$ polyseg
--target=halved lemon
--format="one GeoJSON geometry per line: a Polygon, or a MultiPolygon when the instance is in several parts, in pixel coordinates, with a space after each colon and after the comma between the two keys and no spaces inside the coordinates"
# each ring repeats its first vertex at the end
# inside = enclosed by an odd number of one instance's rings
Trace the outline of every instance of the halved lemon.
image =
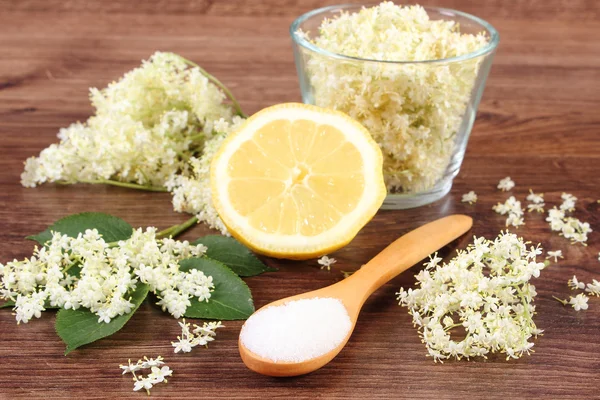
{"type": "Polygon", "coordinates": [[[215,208],[232,235],[258,253],[280,258],[305,259],[329,253],[349,243],[359,231],[375,214],[383,202],[386,192],[382,171],[382,153],[364,126],[343,113],[304,104],[288,103],[269,107],[252,116],[236,131],[227,138],[213,159],[211,166],[211,191],[215,208]]]}

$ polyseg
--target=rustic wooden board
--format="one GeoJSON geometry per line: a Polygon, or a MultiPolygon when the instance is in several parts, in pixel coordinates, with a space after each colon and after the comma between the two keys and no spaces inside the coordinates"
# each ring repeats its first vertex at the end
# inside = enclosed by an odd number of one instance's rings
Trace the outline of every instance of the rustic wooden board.
{"type": "MultiPolygon", "coordinates": [[[[131,392],[132,382],[119,374],[118,364],[145,356],[164,355],[175,372],[169,384],[153,389],[153,396],[201,398],[466,398],[600,398],[600,298],[591,298],[589,310],[577,313],[551,299],[551,295],[568,296],[567,281],[575,272],[583,280],[600,277],[600,188],[600,80],[599,3],[591,1],[541,0],[480,1],[438,0],[437,4],[472,12],[492,22],[501,33],[501,43],[473,132],[465,163],[450,195],[435,204],[411,211],[381,211],[350,245],[334,255],[339,261],[331,272],[319,270],[315,260],[308,262],[265,261],[281,271],[247,279],[258,307],[282,297],[328,285],[342,278],[340,270],[354,270],[401,234],[437,217],[455,212],[467,213],[476,219],[472,234],[494,237],[503,227],[503,218],[491,212],[492,205],[508,196],[494,189],[499,178],[509,175],[518,183],[513,193],[523,199],[529,188],[546,193],[548,204],[557,204],[562,190],[579,196],[577,216],[593,225],[588,248],[572,245],[550,232],[541,215],[529,215],[520,233],[548,249],[562,249],[566,258],[548,268],[535,283],[539,293],[537,323],[546,333],[536,342],[534,355],[506,363],[500,356],[485,361],[433,363],[424,350],[405,310],[397,306],[394,295],[399,287],[412,285],[418,265],[379,290],[366,305],[349,345],[330,365],[308,376],[280,380],[256,375],[245,368],[238,355],[237,338],[241,322],[229,322],[209,349],[198,349],[187,355],[173,355],[169,342],[180,332],[174,320],[147,303],[118,334],[63,357],[64,346],[53,331],[53,312],[19,327],[8,310],[0,311],[0,398],[143,398],[145,394],[131,392]],[[481,198],[473,207],[459,202],[461,194],[474,189],[481,198]]],[[[49,185],[34,189],[24,189],[18,184],[23,160],[55,141],[58,128],[90,116],[87,87],[106,85],[158,49],[175,51],[201,64],[230,87],[248,113],[274,103],[300,100],[287,29],[295,15],[332,1],[255,0],[197,1],[1,0],[0,5],[0,217],[0,260],[26,257],[33,246],[23,238],[67,214],[84,211],[103,211],[122,217],[134,225],[166,227],[187,218],[171,211],[169,195],[133,191],[119,188],[82,185],[67,187],[49,185]]],[[[191,239],[209,232],[200,225],[183,236],[191,239]]],[[[465,246],[469,238],[462,238],[456,246],[465,246]]]]}

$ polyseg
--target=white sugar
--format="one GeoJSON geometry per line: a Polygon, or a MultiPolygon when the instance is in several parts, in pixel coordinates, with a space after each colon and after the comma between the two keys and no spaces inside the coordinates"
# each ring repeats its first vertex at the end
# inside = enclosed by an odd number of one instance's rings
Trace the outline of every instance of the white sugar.
{"type": "Polygon", "coordinates": [[[351,320],[345,307],[340,300],[333,298],[316,298],[292,301],[279,306],[268,307],[252,315],[246,322],[239,336],[243,344],[247,349],[260,356],[276,362],[300,362],[318,357],[336,348],[346,337],[352,326],[351,320]]]}

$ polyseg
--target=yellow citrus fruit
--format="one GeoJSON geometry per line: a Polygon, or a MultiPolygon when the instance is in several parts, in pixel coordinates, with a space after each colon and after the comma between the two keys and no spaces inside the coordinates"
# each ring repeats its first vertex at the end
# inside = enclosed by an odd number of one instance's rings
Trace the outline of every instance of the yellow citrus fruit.
{"type": "Polygon", "coordinates": [[[305,259],[329,253],[349,243],[359,231],[375,214],[381,205],[386,194],[382,171],[382,155],[378,146],[364,127],[344,113],[303,104],[289,103],[269,107],[252,116],[236,131],[227,138],[213,159],[211,166],[211,190],[215,208],[232,235],[258,253],[280,258],[305,259]]]}

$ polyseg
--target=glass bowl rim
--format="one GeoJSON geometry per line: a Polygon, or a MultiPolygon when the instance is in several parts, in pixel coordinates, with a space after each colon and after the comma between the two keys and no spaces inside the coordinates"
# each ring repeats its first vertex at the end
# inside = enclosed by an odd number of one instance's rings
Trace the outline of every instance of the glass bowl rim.
{"type": "Polygon", "coordinates": [[[315,45],[307,40],[301,35],[296,34],[300,25],[309,19],[318,15],[337,9],[343,10],[344,9],[369,6],[375,6],[380,3],[365,4],[353,3],[348,3],[344,4],[334,5],[314,9],[301,15],[294,20],[290,27],[289,31],[293,41],[298,45],[325,56],[342,60],[391,64],[438,64],[459,62],[468,60],[488,54],[494,51],[498,45],[499,41],[499,33],[491,24],[484,20],[471,14],[449,8],[423,6],[426,11],[435,11],[441,14],[451,16],[455,15],[465,18],[482,26],[487,32],[490,38],[486,45],[472,52],[458,56],[450,57],[441,59],[437,59],[414,61],[395,61],[370,59],[351,56],[331,52],[315,45]]]}

